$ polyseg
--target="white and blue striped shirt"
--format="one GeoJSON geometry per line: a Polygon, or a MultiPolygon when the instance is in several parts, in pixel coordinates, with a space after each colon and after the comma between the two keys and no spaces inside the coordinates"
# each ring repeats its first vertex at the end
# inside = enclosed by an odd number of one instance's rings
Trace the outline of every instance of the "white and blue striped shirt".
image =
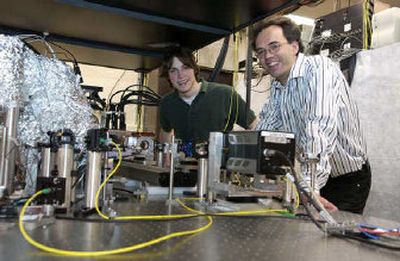
{"type": "MultiPolygon", "coordinates": [[[[320,160],[316,167],[316,185],[318,190],[325,185],[330,175],[334,177],[361,169],[367,158],[366,151],[366,145],[361,131],[357,106],[351,96],[347,82],[338,66],[328,58],[321,56],[309,56],[299,53],[296,62],[292,67],[287,82],[284,86],[276,80],[271,83],[271,93],[261,113],[257,129],[291,132],[295,134],[297,155],[306,155],[319,156],[320,160]]],[[[306,177],[310,177],[310,166],[304,162],[301,168],[306,177]]]]}

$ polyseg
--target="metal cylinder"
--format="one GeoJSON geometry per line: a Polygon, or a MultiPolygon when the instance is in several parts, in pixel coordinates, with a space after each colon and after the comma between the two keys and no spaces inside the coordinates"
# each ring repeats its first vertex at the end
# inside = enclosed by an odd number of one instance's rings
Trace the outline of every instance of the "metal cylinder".
{"type": "Polygon", "coordinates": [[[65,179],[65,197],[64,206],[68,208],[71,206],[71,198],[72,177],[71,173],[73,169],[74,159],[73,160],[74,153],[73,146],[70,144],[61,144],[61,145],[58,150],[56,156],[56,162],[58,173],[58,177],[66,178],[65,179]]]}
{"type": "Polygon", "coordinates": [[[208,189],[207,194],[207,202],[212,203],[215,197],[215,194],[213,190],[214,186],[220,183],[220,175],[221,171],[222,155],[224,135],[222,132],[211,132],[209,137],[208,154],[208,162],[207,185],[208,189]]]}
{"type": "Polygon", "coordinates": [[[1,131],[1,139],[0,158],[0,188],[1,188],[3,192],[3,194],[6,189],[5,182],[5,175],[4,171],[5,159],[6,150],[7,140],[7,129],[8,128],[4,127],[0,129],[1,131]]]}
{"type": "Polygon", "coordinates": [[[51,150],[51,148],[43,148],[42,151],[42,158],[40,167],[40,171],[39,173],[40,177],[51,177],[51,171],[53,170],[54,166],[54,161],[55,155],[51,150]]]}
{"type": "Polygon", "coordinates": [[[292,189],[292,185],[290,180],[288,179],[286,179],[285,184],[285,188],[283,198],[283,204],[285,207],[290,206],[290,205],[292,201],[292,194],[293,196],[292,189]]]}
{"type": "Polygon", "coordinates": [[[2,147],[2,166],[0,176],[0,185],[5,187],[8,194],[12,194],[14,190],[14,186],[13,181],[15,173],[15,169],[16,147],[17,129],[17,125],[19,114],[19,110],[18,106],[13,108],[9,108],[6,113],[5,126],[2,137],[4,145],[6,145],[2,147]]]}
{"type": "Polygon", "coordinates": [[[198,171],[197,182],[197,195],[201,198],[203,198],[207,193],[207,180],[208,162],[207,158],[200,158],[199,161],[198,171]]]}
{"type": "Polygon", "coordinates": [[[157,154],[157,166],[159,167],[163,167],[163,159],[164,155],[163,151],[158,151],[157,154]]]}
{"type": "Polygon", "coordinates": [[[101,178],[102,164],[103,152],[98,152],[88,151],[87,169],[86,176],[86,186],[85,190],[86,198],[86,202],[85,206],[90,209],[95,208],[96,193],[100,186],[101,178]]]}
{"type": "Polygon", "coordinates": [[[176,155],[175,136],[173,135],[171,139],[170,156],[170,171],[169,184],[168,197],[168,201],[171,202],[173,197],[174,181],[174,170],[175,172],[174,160],[176,156],[176,155]]]}
{"type": "Polygon", "coordinates": [[[71,202],[73,205],[76,201],[76,197],[77,185],[79,184],[75,183],[78,181],[78,178],[76,174],[77,172],[77,161],[74,160],[73,163],[72,173],[73,173],[71,181],[72,186],[71,187],[71,202]]]}

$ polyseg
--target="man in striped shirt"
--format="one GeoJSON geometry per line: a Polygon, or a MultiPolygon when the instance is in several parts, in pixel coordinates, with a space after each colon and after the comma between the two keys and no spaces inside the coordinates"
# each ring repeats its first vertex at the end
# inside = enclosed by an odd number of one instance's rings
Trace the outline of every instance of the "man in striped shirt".
{"type": "MultiPolygon", "coordinates": [[[[259,129],[294,132],[297,145],[296,152],[299,159],[318,158],[315,170],[316,183],[314,189],[319,195],[321,203],[329,210],[334,211],[340,209],[362,214],[369,193],[371,182],[371,174],[366,153],[366,145],[361,132],[357,107],[350,94],[349,87],[342,73],[336,64],[326,57],[320,56],[306,56],[302,53],[303,49],[300,37],[301,33],[299,27],[286,17],[278,17],[262,25],[254,31],[254,38],[253,47],[263,67],[274,79],[272,83],[270,96],[260,115],[260,120],[256,128],[259,129]]],[[[301,162],[301,170],[306,179],[310,179],[312,163],[308,160],[301,162]]]]}

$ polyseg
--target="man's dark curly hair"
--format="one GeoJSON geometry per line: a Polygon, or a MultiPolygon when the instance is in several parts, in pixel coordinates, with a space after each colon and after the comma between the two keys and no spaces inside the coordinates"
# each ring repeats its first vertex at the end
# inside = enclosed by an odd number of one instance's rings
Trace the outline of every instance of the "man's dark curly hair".
{"type": "Polygon", "coordinates": [[[198,75],[200,71],[200,69],[195,60],[195,58],[191,50],[188,49],[183,47],[179,47],[181,48],[176,48],[172,50],[165,55],[161,71],[161,77],[164,77],[169,80],[168,75],[168,70],[171,68],[173,60],[174,57],[178,58],[183,64],[193,69],[197,82],[198,80],[198,75]]]}
{"type": "Polygon", "coordinates": [[[282,16],[281,16],[274,18],[266,21],[266,22],[259,25],[253,30],[252,41],[252,46],[255,51],[256,46],[255,42],[259,34],[265,29],[273,25],[281,27],[284,35],[288,42],[291,43],[295,41],[297,41],[299,45],[299,52],[303,52],[304,50],[304,46],[301,40],[301,31],[299,26],[290,19],[286,17],[282,16]]]}

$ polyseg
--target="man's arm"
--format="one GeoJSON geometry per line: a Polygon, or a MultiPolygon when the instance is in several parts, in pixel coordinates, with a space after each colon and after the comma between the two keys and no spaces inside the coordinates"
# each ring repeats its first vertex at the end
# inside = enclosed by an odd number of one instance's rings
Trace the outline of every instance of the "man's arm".
{"type": "Polygon", "coordinates": [[[242,98],[236,91],[234,94],[238,96],[233,99],[234,111],[234,115],[235,119],[237,117],[237,121],[236,123],[243,128],[250,130],[255,129],[255,128],[257,124],[257,118],[254,112],[250,109],[248,113],[248,115],[246,111],[246,103],[242,98]],[[236,117],[236,113],[238,113],[238,114],[236,117]]]}
{"type": "Polygon", "coordinates": [[[283,123],[281,113],[279,108],[277,105],[274,89],[272,87],[271,92],[271,93],[262,109],[262,110],[259,114],[258,122],[256,122],[256,126],[255,129],[258,130],[279,131],[281,131],[285,128],[283,128],[283,123]]]}
{"type": "MultiPolygon", "coordinates": [[[[164,131],[162,128],[160,129],[159,142],[164,143],[171,143],[173,134],[174,134],[174,131],[172,130],[169,132],[164,131]]],[[[170,154],[168,153],[163,153],[163,167],[167,167],[167,169],[170,165],[170,154]]]]}
{"type": "Polygon", "coordinates": [[[321,196],[318,197],[320,202],[324,207],[326,210],[331,212],[338,211],[338,208],[332,203],[323,197],[321,196]]]}
{"type": "Polygon", "coordinates": [[[250,130],[254,130],[256,127],[258,123],[257,117],[255,120],[254,118],[254,121],[249,125],[247,129],[250,130]]]}
{"type": "MultiPolygon", "coordinates": [[[[319,157],[319,162],[315,165],[316,186],[315,190],[318,192],[326,183],[329,177],[331,171],[330,158],[336,145],[337,137],[338,105],[338,81],[337,72],[333,62],[324,58],[314,61],[319,65],[313,68],[313,76],[308,78],[308,83],[304,83],[302,87],[304,92],[304,98],[301,107],[305,109],[301,116],[304,123],[304,129],[299,138],[299,144],[306,160],[309,157],[319,157]]],[[[313,163],[306,163],[302,165],[302,171],[306,176],[306,178],[311,179],[311,172],[313,163]]]]}
{"type": "Polygon", "coordinates": [[[159,138],[159,141],[162,143],[170,143],[173,135],[174,133],[174,131],[172,130],[168,132],[164,131],[161,127],[159,138]]]}

